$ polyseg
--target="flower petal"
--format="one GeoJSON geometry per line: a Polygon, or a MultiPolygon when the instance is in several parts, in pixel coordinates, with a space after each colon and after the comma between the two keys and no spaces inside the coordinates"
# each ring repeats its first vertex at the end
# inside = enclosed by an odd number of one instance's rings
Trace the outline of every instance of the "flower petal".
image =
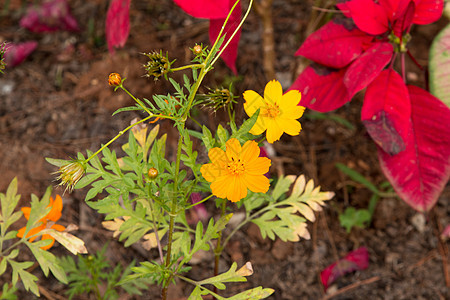
{"type": "Polygon", "coordinates": [[[222,168],[216,164],[210,164],[205,164],[201,167],[200,171],[202,175],[208,182],[212,182],[216,180],[220,177],[228,174],[229,173],[225,170],[227,169],[222,168]]]}
{"type": "Polygon", "coordinates": [[[226,143],[226,155],[228,159],[228,161],[235,160],[239,159],[239,155],[242,149],[239,141],[235,138],[230,138],[226,143]]]}
{"type": "Polygon", "coordinates": [[[284,94],[278,104],[279,104],[280,108],[290,108],[294,107],[298,105],[301,99],[301,95],[300,91],[296,90],[289,90],[288,92],[284,94]]]}
{"type": "Polygon", "coordinates": [[[270,186],[270,183],[268,178],[263,175],[255,175],[245,174],[243,178],[248,188],[249,189],[253,192],[257,193],[259,192],[263,193],[267,192],[270,186]]]}
{"type": "Polygon", "coordinates": [[[267,123],[266,118],[260,115],[255,123],[248,133],[250,133],[254,135],[259,135],[263,133],[267,128],[267,123]]]}
{"type": "Polygon", "coordinates": [[[55,222],[60,219],[62,214],[61,213],[63,206],[62,198],[58,195],[55,198],[54,202],[52,197],[51,199],[50,197],[50,202],[51,208],[50,212],[47,214],[46,219],[50,220],[55,222]]]}
{"type": "Polygon", "coordinates": [[[268,82],[265,88],[264,93],[264,99],[266,103],[274,104],[279,102],[281,100],[283,93],[281,83],[275,80],[273,80],[268,82]]]}
{"type": "Polygon", "coordinates": [[[265,157],[259,157],[254,161],[246,164],[246,174],[255,175],[263,175],[267,173],[268,172],[271,165],[271,161],[269,158],[265,157]]]}
{"type": "Polygon", "coordinates": [[[305,112],[305,107],[301,106],[296,106],[294,107],[289,109],[285,109],[281,110],[280,118],[288,119],[292,119],[294,120],[298,119],[303,116],[304,110],[305,112]]]}
{"type": "Polygon", "coordinates": [[[265,106],[265,104],[264,100],[259,94],[252,90],[248,90],[243,93],[243,97],[245,101],[244,105],[244,109],[247,115],[250,117],[259,109],[264,106],[265,106]]]}
{"type": "Polygon", "coordinates": [[[237,202],[246,197],[247,195],[247,187],[245,184],[244,180],[242,180],[241,176],[233,176],[233,180],[232,184],[230,184],[227,195],[227,199],[231,201],[232,202],[237,202]]]}
{"type": "Polygon", "coordinates": [[[283,133],[283,131],[279,126],[277,122],[271,119],[268,120],[266,136],[268,142],[271,143],[275,142],[275,141],[279,140],[283,133]]]}
{"type": "Polygon", "coordinates": [[[209,150],[208,155],[212,163],[217,165],[221,166],[225,163],[226,165],[227,157],[224,151],[217,147],[216,147],[209,150]]]}
{"type": "Polygon", "coordinates": [[[255,141],[247,141],[242,147],[242,151],[240,157],[241,159],[245,164],[250,163],[258,158],[260,153],[260,149],[255,141]]]}
{"type": "Polygon", "coordinates": [[[210,187],[213,195],[214,195],[219,198],[225,199],[227,195],[229,186],[230,184],[230,180],[228,176],[224,176],[220,178],[217,178],[215,181],[211,183],[210,187]]]}
{"type": "Polygon", "coordinates": [[[41,247],[42,250],[47,250],[51,248],[54,244],[55,243],[55,239],[50,235],[49,234],[46,234],[42,235],[41,241],[42,240],[51,240],[51,243],[46,246],[41,247]]]}
{"type": "Polygon", "coordinates": [[[28,220],[30,215],[31,209],[31,207],[22,207],[21,210],[23,213],[25,218],[28,220]]]}
{"type": "Polygon", "coordinates": [[[57,224],[53,224],[50,228],[55,230],[58,231],[62,232],[66,229],[63,225],[57,224]]]}
{"type": "Polygon", "coordinates": [[[277,121],[279,126],[281,127],[284,132],[292,136],[298,135],[300,133],[301,129],[301,123],[296,120],[283,118],[279,118],[277,121]]]}

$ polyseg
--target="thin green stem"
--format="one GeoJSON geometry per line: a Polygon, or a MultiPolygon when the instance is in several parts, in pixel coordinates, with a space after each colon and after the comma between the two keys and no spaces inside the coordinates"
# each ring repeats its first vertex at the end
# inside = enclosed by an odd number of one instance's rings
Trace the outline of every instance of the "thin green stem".
{"type": "Polygon", "coordinates": [[[148,188],[149,190],[148,195],[150,195],[149,204],[151,212],[152,221],[154,229],[156,241],[157,241],[157,246],[160,258],[161,265],[162,264],[164,264],[164,256],[163,256],[161,244],[158,233],[158,226],[156,225],[154,213],[153,199],[151,191],[151,187],[150,184],[148,188]]]}
{"type": "MultiPolygon", "coordinates": [[[[180,134],[178,142],[176,159],[176,163],[175,172],[174,176],[172,205],[171,210],[169,224],[168,240],[165,265],[167,269],[170,264],[171,260],[171,256],[173,237],[174,227],[174,223],[176,215],[178,195],[178,180],[180,168],[181,156],[181,152],[183,140],[182,134],[180,134]]],[[[162,300],[166,300],[167,294],[168,285],[170,282],[170,280],[167,280],[167,286],[164,286],[162,290],[162,300]]],[[[184,121],[183,124],[184,126],[184,121]]]]}
{"type": "Polygon", "coordinates": [[[175,68],[171,68],[170,71],[173,72],[179,71],[187,69],[195,69],[193,68],[198,69],[204,67],[204,64],[190,64],[192,65],[188,65],[175,68]]]}
{"type": "MultiPolygon", "coordinates": [[[[253,0],[250,0],[249,6],[244,16],[239,24],[236,29],[217,55],[216,55],[214,60],[213,60],[209,66],[209,68],[211,68],[221,55],[223,52],[227,47],[233,38],[237,33],[239,31],[250,12],[253,2],[253,0]]],[[[213,45],[216,45],[216,44],[224,30],[226,24],[236,6],[239,2],[239,0],[233,5],[224,23],[215,44],[213,45]]],[[[212,49],[214,49],[214,46],[213,47],[212,49]]]]}
{"type": "Polygon", "coordinates": [[[202,203],[206,201],[214,195],[212,194],[207,197],[187,207],[186,206],[186,210],[191,208],[202,203]]]}
{"type": "Polygon", "coordinates": [[[195,119],[191,117],[190,119],[198,126],[201,128],[202,128],[202,125],[195,119]]]}
{"type": "Polygon", "coordinates": [[[214,292],[204,287],[196,281],[193,280],[188,278],[181,275],[176,274],[177,277],[191,284],[199,287],[205,290],[206,290],[213,296],[217,299],[222,299],[224,298],[214,292]]]}
{"type": "Polygon", "coordinates": [[[1,252],[0,251],[0,256],[3,256],[1,257],[5,256],[5,253],[7,253],[14,248],[20,244],[23,243],[22,239],[20,240],[9,247],[1,252]]]}
{"type": "Polygon", "coordinates": [[[104,145],[100,148],[97,151],[84,161],[86,163],[96,156],[112,143],[129,130],[135,126],[146,121],[151,118],[154,117],[153,114],[152,115],[145,118],[137,122],[130,125],[126,128],[118,133],[117,135],[104,145]]]}
{"type": "MultiPolygon", "coordinates": [[[[214,276],[217,276],[219,271],[219,266],[220,256],[222,252],[223,248],[223,245],[221,245],[222,240],[223,230],[220,230],[218,234],[217,244],[214,251],[215,257],[214,272],[214,276]]],[[[227,203],[225,199],[222,199],[221,212],[221,216],[222,218],[225,214],[226,210],[226,205],[227,203]]],[[[215,293],[216,291],[216,286],[214,289],[215,293]]]]}
{"type": "Polygon", "coordinates": [[[122,83],[118,86],[120,88],[128,94],[135,102],[139,104],[143,110],[144,110],[150,115],[154,116],[154,114],[146,107],[142,101],[135,97],[124,87],[122,83]]]}

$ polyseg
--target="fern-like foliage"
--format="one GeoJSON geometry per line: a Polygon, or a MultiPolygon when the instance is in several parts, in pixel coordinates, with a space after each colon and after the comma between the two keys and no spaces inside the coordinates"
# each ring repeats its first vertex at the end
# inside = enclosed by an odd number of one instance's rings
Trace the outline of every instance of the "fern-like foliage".
{"type": "Polygon", "coordinates": [[[331,199],[335,194],[332,192],[320,192],[320,186],[314,187],[313,179],[307,182],[304,175],[297,177],[293,175],[284,177],[280,177],[272,191],[266,195],[251,193],[249,197],[243,201],[247,215],[247,220],[256,224],[260,229],[263,238],[268,237],[273,240],[277,237],[284,241],[298,242],[300,238],[309,239],[310,235],[307,229],[306,221],[315,222],[315,216],[314,211],[321,211],[326,201],[331,199]],[[289,197],[285,198],[286,194],[292,186],[292,191],[289,197]]]}

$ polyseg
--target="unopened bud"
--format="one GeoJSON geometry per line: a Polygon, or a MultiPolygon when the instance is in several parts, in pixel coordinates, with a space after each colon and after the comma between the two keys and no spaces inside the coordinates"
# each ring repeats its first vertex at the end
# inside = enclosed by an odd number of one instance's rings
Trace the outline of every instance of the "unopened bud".
{"type": "Polygon", "coordinates": [[[155,179],[158,175],[158,171],[157,169],[152,167],[153,168],[150,168],[148,172],[148,176],[151,180],[155,179]]]}
{"type": "Polygon", "coordinates": [[[116,73],[112,73],[109,75],[108,82],[110,86],[119,86],[121,84],[122,80],[120,74],[116,73]]]}
{"type": "Polygon", "coordinates": [[[192,50],[195,55],[199,55],[202,53],[202,49],[203,50],[201,45],[195,45],[192,50]]]}

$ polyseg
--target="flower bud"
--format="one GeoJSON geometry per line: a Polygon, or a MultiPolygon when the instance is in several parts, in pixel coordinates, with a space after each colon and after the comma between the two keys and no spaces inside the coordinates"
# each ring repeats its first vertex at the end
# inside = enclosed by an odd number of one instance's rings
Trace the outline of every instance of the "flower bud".
{"type": "Polygon", "coordinates": [[[109,75],[108,82],[110,86],[119,86],[121,84],[122,80],[120,74],[116,73],[112,73],[109,75]]]}
{"type": "Polygon", "coordinates": [[[85,165],[83,162],[76,160],[73,161],[65,165],[61,166],[58,172],[56,172],[60,174],[58,178],[58,180],[62,180],[61,181],[60,185],[65,186],[66,186],[66,191],[68,188],[70,193],[71,192],[80,179],[84,176],[86,170],[85,165]]]}
{"type": "Polygon", "coordinates": [[[153,168],[150,168],[148,172],[148,176],[151,180],[155,179],[158,175],[158,171],[157,169],[152,167],[153,168]]]}
{"type": "Polygon", "coordinates": [[[199,55],[201,54],[203,50],[201,45],[195,45],[192,50],[195,55],[199,55]]]}

